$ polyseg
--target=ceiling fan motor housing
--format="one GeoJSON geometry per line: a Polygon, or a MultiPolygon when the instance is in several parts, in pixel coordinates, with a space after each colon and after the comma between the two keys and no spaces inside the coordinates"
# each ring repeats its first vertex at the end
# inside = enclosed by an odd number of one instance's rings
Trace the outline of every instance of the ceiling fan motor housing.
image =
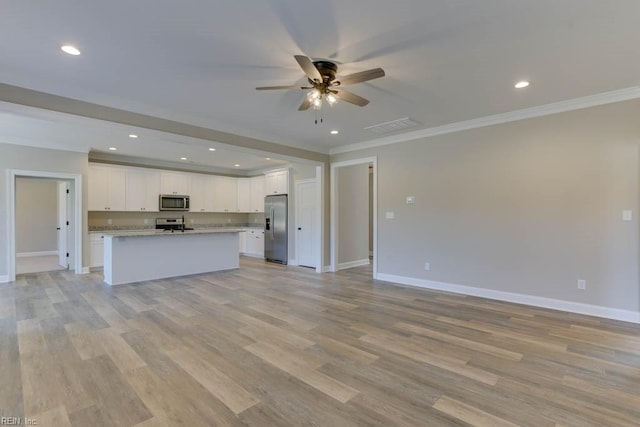
{"type": "Polygon", "coordinates": [[[313,63],[322,76],[325,84],[333,82],[335,79],[338,67],[335,63],[327,61],[314,61],[313,63]]]}

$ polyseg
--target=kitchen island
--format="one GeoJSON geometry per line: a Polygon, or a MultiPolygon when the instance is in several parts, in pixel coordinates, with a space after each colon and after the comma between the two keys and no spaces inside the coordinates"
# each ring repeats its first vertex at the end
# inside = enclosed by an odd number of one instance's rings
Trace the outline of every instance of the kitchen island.
{"type": "Polygon", "coordinates": [[[105,232],[104,237],[104,279],[107,284],[115,285],[217,271],[239,268],[238,232],[242,229],[224,229],[200,229],[184,231],[174,231],[150,230],[105,232]]]}

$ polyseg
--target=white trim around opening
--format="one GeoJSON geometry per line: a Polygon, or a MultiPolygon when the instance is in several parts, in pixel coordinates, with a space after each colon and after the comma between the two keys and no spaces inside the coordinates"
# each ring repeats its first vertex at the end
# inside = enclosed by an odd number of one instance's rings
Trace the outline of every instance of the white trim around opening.
{"type": "Polygon", "coordinates": [[[23,177],[46,178],[50,179],[67,180],[72,183],[71,189],[74,193],[74,204],[73,208],[74,216],[74,249],[75,253],[74,260],[74,269],[77,274],[82,274],[88,269],[83,269],[82,262],[83,257],[82,244],[83,239],[82,182],[82,175],[76,174],[37,171],[19,170],[9,169],[7,172],[7,204],[8,208],[7,225],[7,240],[6,244],[7,262],[7,276],[0,276],[0,282],[8,282],[15,281],[16,271],[16,228],[15,224],[16,216],[16,177],[23,177]]]}
{"type": "Polygon", "coordinates": [[[378,170],[377,157],[369,157],[332,163],[330,174],[330,222],[331,226],[330,247],[331,250],[329,271],[334,272],[338,271],[338,244],[337,235],[339,226],[337,215],[338,210],[337,201],[338,184],[337,181],[337,168],[361,164],[373,164],[373,278],[376,279],[378,274],[378,246],[377,207],[377,189],[378,181],[377,176],[378,170]]]}

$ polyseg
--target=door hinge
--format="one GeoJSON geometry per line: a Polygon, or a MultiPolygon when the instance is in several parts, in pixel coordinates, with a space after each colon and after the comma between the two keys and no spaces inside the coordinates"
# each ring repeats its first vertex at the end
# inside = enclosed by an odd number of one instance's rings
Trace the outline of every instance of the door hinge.
{"type": "Polygon", "coordinates": [[[69,226],[69,221],[66,221],[66,225],[69,226]]]}
{"type": "Polygon", "coordinates": [[[66,189],[66,194],[69,194],[70,192],[70,190],[68,189],[66,189]]]}
{"type": "Polygon", "coordinates": [[[66,256],[67,257],[69,257],[69,253],[67,251],[66,256]]]}

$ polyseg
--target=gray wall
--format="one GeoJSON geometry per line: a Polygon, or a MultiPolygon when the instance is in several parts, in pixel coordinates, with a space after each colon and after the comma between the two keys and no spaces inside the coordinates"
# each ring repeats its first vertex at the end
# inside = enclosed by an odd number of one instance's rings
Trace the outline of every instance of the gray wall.
{"type": "Polygon", "coordinates": [[[337,168],[336,172],[338,193],[337,197],[338,233],[337,237],[338,245],[338,264],[342,264],[355,261],[367,260],[369,251],[369,180],[368,163],[337,168]]]}
{"type": "Polygon", "coordinates": [[[24,253],[51,251],[57,251],[57,193],[57,184],[55,180],[44,179],[16,178],[16,250],[17,254],[24,253]]]}
{"type": "Polygon", "coordinates": [[[332,162],[378,155],[378,262],[380,273],[638,311],[640,305],[639,282],[639,187],[640,100],[625,102],[439,136],[332,156],[332,162]],[[634,210],[633,222],[622,222],[623,209],[634,210]],[[577,279],[586,279],[587,290],[577,290],[577,279]],[[417,197],[414,205],[404,204],[408,194],[417,197]],[[385,211],[394,211],[396,220],[385,220],[385,211]],[[424,271],[424,262],[431,262],[431,271],[424,271]]]}
{"type": "Polygon", "coordinates": [[[6,246],[7,236],[7,218],[8,214],[7,197],[7,170],[11,169],[76,174],[82,174],[83,190],[83,218],[84,230],[82,238],[83,242],[82,266],[88,266],[89,254],[89,246],[87,228],[87,218],[86,214],[88,161],[87,154],[58,150],[53,150],[0,143],[0,276],[8,274],[6,246]]]}

